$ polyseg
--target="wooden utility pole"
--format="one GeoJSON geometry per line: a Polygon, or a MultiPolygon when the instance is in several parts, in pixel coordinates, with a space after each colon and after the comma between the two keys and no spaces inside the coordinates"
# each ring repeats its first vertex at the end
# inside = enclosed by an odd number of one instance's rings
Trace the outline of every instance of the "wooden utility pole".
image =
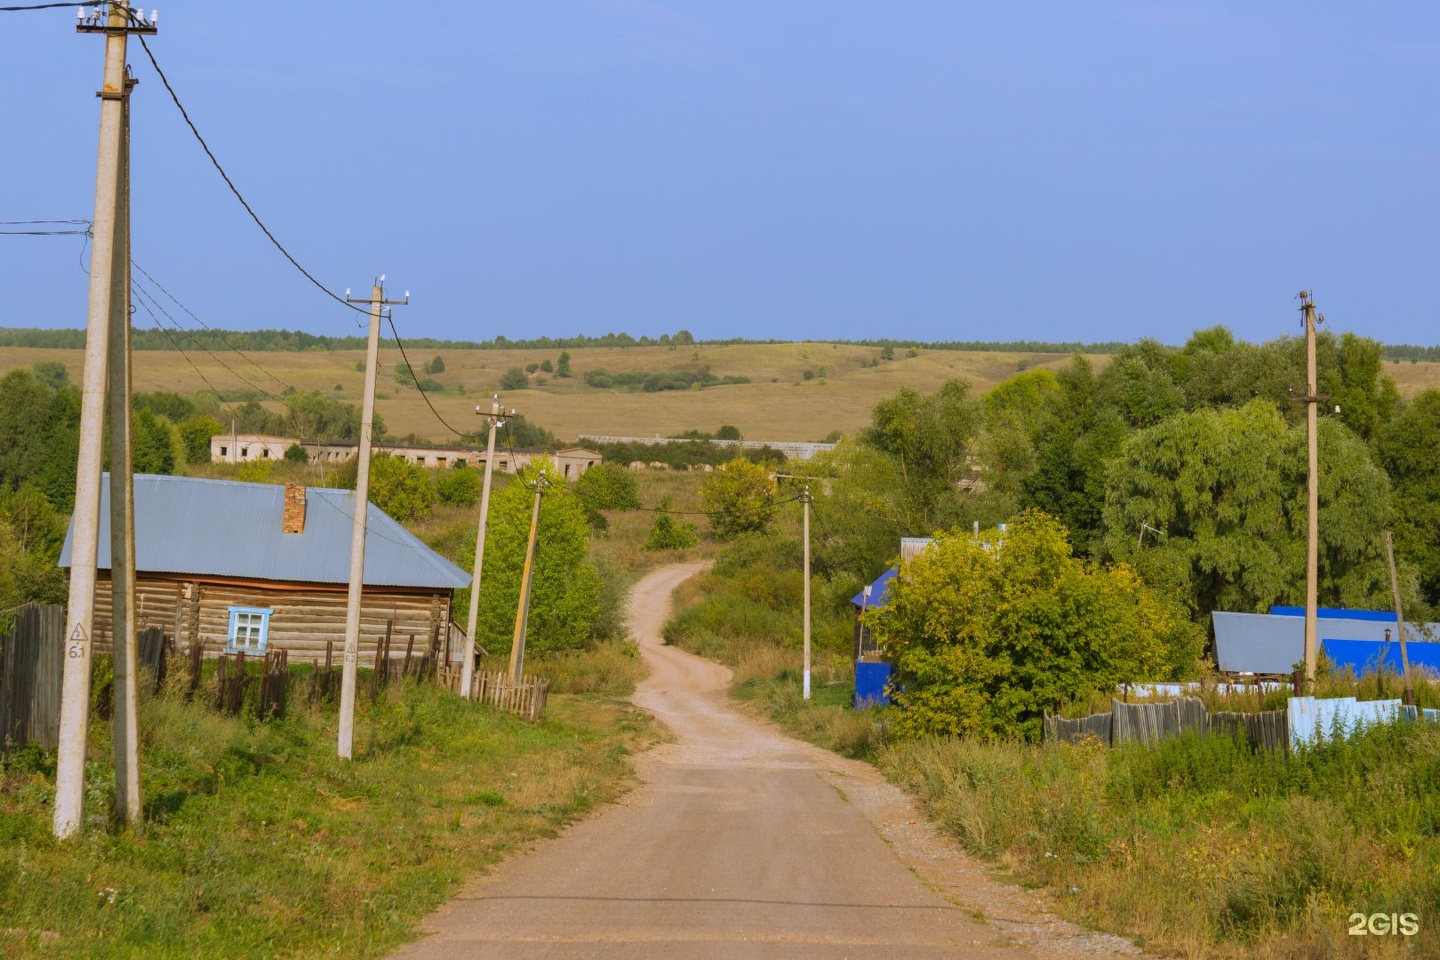
{"type": "Polygon", "coordinates": [[[347,289],[346,301],[352,303],[366,303],[370,305],[364,391],[357,463],[357,480],[352,521],[352,542],[347,601],[346,630],[343,656],[341,698],[339,713],[338,754],[343,759],[352,759],[354,710],[359,652],[359,637],[368,505],[368,486],[371,446],[373,438],[374,406],[380,324],[383,307],[408,304],[409,292],[402,301],[386,301],[383,286],[385,278],[383,273],[372,287],[372,296],[367,299],[350,297],[347,289]]]}
{"type": "MultiPolygon", "coordinates": [[[[77,834],[83,822],[84,778],[93,649],[103,439],[110,327],[115,298],[128,288],[128,279],[118,295],[113,275],[117,269],[128,273],[128,247],[117,243],[122,182],[126,104],[130,93],[125,64],[128,34],[156,33],[153,21],[146,22],[124,2],[112,2],[102,14],[101,7],[80,8],[77,32],[106,35],[98,145],[92,259],[89,288],[71,558],[58,744],[53,834],[61,839],[77,834]]],[[[127,409],[115,418],[129,420],[127,409]]]]}
{"type": "Polygon", "coordinates": [[[1405,632],[1405,625],[1393,548],[1393,539],[1391,531],[1385,530],[1385,545],[1397,625],[1397,630],[1401,654],[1404,695],[1404,703],[1411,706],[1416,702],[1411,678],[1405,632]]]}
{"type": "MultiPolygon", "coordinates": [[[[488,415],[489,423],[486,460],[483,477],[477,533],[476,555],[473,567],[471,592],[467,620],[467,636],[472,648],[467,650],[462,669],[462,696],[469,699],[472,693],[474,662],[473,650],[478,620],[478,610],[487,527],[497,429],[504,423],[505,417],[496,394],[492,399],[492,407],[488,415]]],[[[515,416],[515,409],[510,409],[509,417],[515,416]]],[[[476,414],[482,413],[481,408],[477,405],[476,414]]]]}
{"type": "Polygon", "coordinates": [[[1318,659],[1317,601],[1318,591],[1318,510],[1319,488],[1317,406],[1321,399],[1318,395],[1316,349],[1316,329],[1318,322],[1315,305],[1307,291],[1301,291],[1298,297],[1301,301],[1306,344],[1307,372],[1306,396],[1297,399],[1306,404],[1307,418],[1307,524],[1306,587],[1304,633],[1305,676],[1307,684],[1314,684],[1318,659]]]}
{"type": "MultiPolygon", "coordinates": [[[[124,824],[138,823],[142,815],[138,755],[138,657],[136,631],[136,574],[131,407],[131,325],[129,195],[129,100],[122,100],[122,141],[113,268],[111,272],[112,294],[109,313],[110,567],[112,607],[113,711],[112,730],[115,755],[115,799],[117,819],[124,824]]],[[[137,81],[126,78],[127,93],[137,81]]]]}
{"type": "Polygon", "coordinates": [[[538,522],[542,495],[550,480],[542,472],[536,478],[534,503],[525,559],[522,574],[522,580],[510,660],[510,674],[513,682],[518,684],[522,678],[528,614],[533,578],[533,570],[538,534],[538,522]]]}

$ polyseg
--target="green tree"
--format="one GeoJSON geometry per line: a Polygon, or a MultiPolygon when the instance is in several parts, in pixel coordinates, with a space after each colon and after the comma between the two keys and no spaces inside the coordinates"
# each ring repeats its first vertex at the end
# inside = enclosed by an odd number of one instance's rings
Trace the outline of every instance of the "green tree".
{"type": "Polygon", "coordinates": [[[478,500],[482,483],[481,471],[458,464],[452,468],[439,471],[435,477],[435,486],[438,499],[441,503],[467,508],[475,505],[478,500]]]}
{"type": "Polygon", "coordinates": [[[715,434],[715,439],[731,441],[739,441],[744,440],[738,427],[726,424],[719,427],[715,434]]]}
{"type": "Polygon", "coordinates": [[[562,351],[558,358],[555,369],[556,376],[560,378],[569,378],[573,376],[571,369],[571,357],[568,351],[562,351]]]}
{"type": "MultiPolygon", "coordinates": [[[[528,625],[527,651],[583,648],[599,628],[601,586],[599,573],[588,558],[589,530],[582,508],[550,459],[541,457],[521,471],[514,482],[493,494],[488,524],[483,586],[477,614],[477,641],[495,655],[505,656],[511,648],[536,483],[542,474],[550,481],[542,496],[528,625]]],[[[469,590],[457,591],[457,619],[468,610],[469,590]]],[[[473,563],[473,548],[458,561],[464,569],[473,563]]]]}
{"type": "Polygon", "coordinates": [[[52,390],[58,390],[65,386],[69,383],[68,369],[60,361],[48,360],[41,360],[32,365],[32,370],[35,378],[52,390]]]}
{"type": "Polygon", "coordinates": [[[195,415],[196,409],[193,402],[172,391],[159,391],[150,393],[135,393],[132,404],[133,410],[147,410],[164,417],[172,423],[178,423],[195,415]]]}
{"type": "Polygon", "coordinates": [[[424,365],[424,372],[432,375],[443,373],[446,368],[444,360],[441,356],[437,355],[434,358],[424,365]]]}
{"type": "Polygon", "coordinates": [[[391,455],[381,455],[373,458],[370,465],[368,500],[392,518],[403,523],[429,516],[433,509],[437,493],[423,467],[391,455]]]}
{"type": "Polygon", "coordinates": [[[286,450],[284,456],[284,460],[289,463],[303,465],[309,463],[309,456],[304,447],[298,443],[292,443],[286,450]]]}
{"type": "MultiPolygon", "coordinates": [[[[1201,618],[1216,610],[1262,612],[1274,603],[1294,603],[1303,599],[1306,516],[1306,439],[1303,425],[1288,426],[1277,410],[1263,399],[1237,409],[1205,410],[1179,415],[1130,437],[1113,463],[1105,500],[1103,545],[1109,556],[1132,561],[1148,581],[1174,589],[1201,618]],[[1142,524],[1159,531],[1140,546],[1142,524]]],[[[1329,605],[1360,607],[1386,603],[1387,577],[1379,538],[1390,516],[1390,488],[1386,476],[1370,459],[1364,443],[1342,424],[1326,418],[1320,425],[1320,599],[1329,605]]]]}
{"type": "Polygon", "coordinates": [[[133,411],[131,441],[133,470],[137,474],[175,474],[183,459],[181,440],[175,426],[166,418],[147,408],[139,408],[133,411]]]}
{"type": "Polygon", "coordinates": [[[675,520],[672,516],[666,513],[662,513],[657,516],[643,545],[641,550],[654,551],[684,549],[695,546],[699,543],[698,531],[693,523],[675,520]]]}
{"type": "Polygon", "coordinates": [[[585,471],[574,483],[574,495],[591,510],[634,510],[641,506],[637,480],[631,472],[618,464],[601,463],[585,471]]]}
{"type": "Polygon", "coordinates": [[[508,391],[527,389],[529,383],[528,377],[521,367],[517,366],[508,369],[501,377],[499,385],[501,390],[508,391]]]}
{"type": "Polygon", "coordinates": [[[703,482],[701,493],[704,509],[710,520],[712,532],[718,539],[729,540],[746,533],[764,533],[769,526],[776,510],[774,482],[766,468],[743,458],[737,458],[721,466],[703,482]]]}
{"type": "Polygon", "coordinates": [[[0,611],[23,602],[64,603],[68,593],[65,571],[57,565],[66,530],[65,518],[55,511],[45,496],[37,487],[27,484],[14,491],[0,491],[0,611]]]}
{"type": "Polygon", "coordinates": [[[540,363],[539,370],[545,373],[550,373],[554,372],[554,367],[551,361],[547,358],[540,363]]]}
{"type": "Polygon", "coordinates": [[[902,575],[892,580],[886,605],[864,615],[895,671],[896,702],[902,707],[892,727],[903,736],[954,735],[1039,736],[1043,712],[1093,692],[1108,693],[1126,681],[1169,679],[1194,671],[1204,634],[1185,617],[1183,609],[1148,587],[1126,565],[1104,566],[1074,558],[1064,526],[1040,512],[1028,512],[1001,534],[990,533],[990,549],[962,529],[942,537],[906,563],[902,575]]]}
{"type": "Polygon", "coordinates": [[[983,420],[982,407],[968,396],[968,384],[961,380],[950,380],[934,395],[924,396],[912,388],[904,387],[894,396],[877,402],[872,413],[872,425],[862,433],[863,441],[895,459],[903,493],[925,528],[932,530],[957,521],[957,483],[974,468],[970,449],[983,420]]]}
{"type": "Polygon", "coordinates": [[[224,427],[219,421],[209,415],[199,415],[184,420],[178,424],[178,428],[186,464],[210,463],[211,459],[211,438],[224,432],[224,427]]]}
{"type": "Polygon", "coordinates": [[[26,369],[17,368],[0,377],[0,489],[15,488],[36,476],[42,468],[49,439],[41,426],[50,422],[54,392],[26,369]]]}
{"type": "Polygon", "coordinates": [[[1440,455],[1440,391],[1430,389],[1413,398],[1400,414],[1379,429],[1375,442],[1378,459],[1390,477],[1394,490],[1394,536],[1397,555],[1413,564],[1420,572],[1420,583],[1430,604],[1440,603],[1440,455]]]}

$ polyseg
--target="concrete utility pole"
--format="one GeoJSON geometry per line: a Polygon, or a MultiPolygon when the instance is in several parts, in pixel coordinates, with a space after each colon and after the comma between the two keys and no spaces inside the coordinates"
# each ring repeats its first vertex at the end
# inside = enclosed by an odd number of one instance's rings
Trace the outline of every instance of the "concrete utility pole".
{"type": "Polygon", "coordinates": [[[803,660],[802,691],[803,699],[810,700],[811,692],[811,589],[810,528],[810,509],[814,499],[809,486],[812,478],[801,476],[776,473],[774,479],[800,480],[803,484],[802,492],[799,498],[803,505],[803,519],[802,523],[804,576],[803,587],[803,660]]]}
{"type": "Polygon", "coordinates": [[[359,652],[359,637],[368,505],[368,483],[374,416],[374,400],[380,324],[383,307],[409,304],[409,291],[401,301],[389,301],[384,298],[383,284],[386,277],[382,274],[372,287],[372,295],[369,299],[353,298],[346,291],[346,301],[352,303],[368,303],[370,307],[364,390],[357,465],[357,479],[352,524],[352,542],[347,601],[346,628],[342,670],[341,700],[339,714],[338,755],[344,759],[352,759],[354,710],[359,652]]]}
{"type": "Polygon", "coordinates": [[[811,694],[811,562],[810,539],[810,510],[813,499],[807,483],[801,495],[803,507],[804,571],[803,600],[804,614],[803,637],[803,699],[808,700],[811,694]]]}
{"type": "Polygon", "coordinates": [[[538,535],[538,522],[542,495],[549,483],[548,478],[542,473],[537,476],[534,503],[525,559],[522,574],[522,582],[510,660],[510,674],[514,683],[519,683],[523,674],[524,651],[533,574],[534,560],[538,535]]]}
{"type": "Polygon", "coordinates": [[[83,822],[84,768],[87,744],[102,464],[102,444],[110,325],[116,289],[112,276],[118,266],[128,274],[128,259],[120,260],[117,244],[126,105],[130,90],[126,78],[126,47],[129,33],[156,33],[153,18],[147,23],[122,2],[112,2],[104,14],[81,7],[77,32],[106,35],[99,129],[92,256],[88,306],[71,557],[71,574],[67,612],[53,829],[56,838],[73,837],[83,822]]]}
{"type": "MultiPolygon", "coordinates": [[[[476,552],[472,575],[472,585],[467,620],[467,636],[472,646],[466,653],[462,669],[462,696],[469,699],[472,694],[474,663],[473,647],[477,628],[478,607],[485,545],[497,429],[504,423],[505,417],[496,394],[492,399],[492,408],[488,415],[489,425],[486,461],[484,471],[477,534],[476,552]]],[[[509,417],[516,416],[514,408],[509,411],[509,417]]],[[[477,405],[476,414],[481,413],[481,408],[477,405]]]]}
{"type": "Polygon", "coordinates": [[[1411,679],[1405,631],[1405,625],[1393,549],[1393,539],[1391,531],[1385,530],[1385,542],[1388,566],[1397,623],[1397,631],[1401,653],[1404,695],[1404,704],[1415,705],[1415,697],[1411,679]]]}
{"type": "MultiPolygon", "coordinates": [[[[142,814],[139,775],[138,744],[138,669],[132,437],[131,424],[131,325],[129,197],[129,99],[122,103],[122,146],[117,204],[117,222],[109,322],[110,531],[110,566],[112,607],[113,709],[112,730],[115,754],[115,794],[117,818],[124,824],[138,823],[142,814]]],[[[127,92],[138,81],[126,78],[127,92]]]]}
{"type": "Polygon", "coordinates": [[[1305,675],[1307,684],[1314,684],[1318,658],[1317,600],[1318,590],[1318,501],[1319,487],[1317,421],[1317,405],[1322,398],[1318,396],[1316,349],[1316,327],[1324,318],[1317,318],[1315,305],[1308,291],[1302,291],[1297,295],[1300,300],[1306,339],[1307,373],[1306,395],[1297,399],[1307,405],[1307,525],[1306,588],[1304,634],[1305,675]]]}

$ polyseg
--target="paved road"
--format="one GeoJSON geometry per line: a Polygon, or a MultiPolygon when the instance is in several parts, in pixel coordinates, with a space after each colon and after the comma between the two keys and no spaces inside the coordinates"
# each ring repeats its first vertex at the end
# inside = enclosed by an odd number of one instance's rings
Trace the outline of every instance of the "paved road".
{"type": "Polygon", "coordinates": [[[661,568],[641,582],[632,595],[631,628],[652,671],[634,701],[663,720],[676,738],[640,758],[642,785],[620,804],[503,865],[425,921],[428,936],[396,954],[397,960],[677,958],[864,958],[868,960],[1106,956],[1129,945],[1075,930],[1047,913],[1030,895],[999,887],[934,833],[872,769],[791,740],[769,726],[741,716],[727,703],[728,670],[659,643],[673,588],[701,568],[692,564],[661,568]],[[934,891],[971,893],[964,910],[934,891]],[[976,914],[1006,914],[997,922],[976,921],[976,914]]]}

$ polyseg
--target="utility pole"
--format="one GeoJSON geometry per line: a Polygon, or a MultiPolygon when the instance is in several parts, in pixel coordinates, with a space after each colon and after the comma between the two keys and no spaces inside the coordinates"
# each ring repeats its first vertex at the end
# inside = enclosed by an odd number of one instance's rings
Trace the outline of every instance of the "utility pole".
{"type": "Polygon", "coordinates": [[[1402,663],[1402,675],[1404,691],[1404,704],[1415,705],[1415,698],[1411,677],[1405,633],[1405,625],[1393,549],[1393,539],[1391,531],[1385,530],[1385,542],[1388,566],[1397,623],[1397,627],[1402,663]]]}
{"type": "MultiPolygon", "coordinates": [[[[472,646],[472,650],[467,650],[462,669],[462,696],[469,700],[472,694],[474,662],[473,648],[477,626],[478,608],[482,573],[497,428],[503,424],[505,418],[497,395],[493,395],[491,411],[488,415],[489,425],[486,460],[484,471],[477,534],[476,552],[472,575],[472,583],[467,621],[467,636],[472,646]]],[[[509,412],[510,418],[516,415],[513,407],[509,412]]],[[[476,413],[481,414],[481,408],[477,405],[476,413]]]]}
{"type": "Polygon", "coordinates": [[[409,291],[401,301],[389,301],[384,298],[383,284],[386,277],[382,274],[372,287],[372,296],[367,299],[350,297],[347,288],[346,301],[350,303],[366,303],[370,305],[364,391],[357,463],[357,483],[353,510],[351,555],[349,577],[337,754],[344,759],[352,759],[354,710],[359,652],[359,638],[368,498],[369,463],[374,419],[374,400],[380,324],[383,307],[409,304],[409,291]]]}
{"type": "Polygon", "coordinates": [[[1308,291],[1302,291],[1297,295],[1300,300],[1306,339],[1307,379],[1306,395],[1296,399],[1306,404],[1307,416],[1307,525],[1306,588],[1304,634],[1305,675],[1307,684],[1314,685],[1318,658],[1317,598],[1318,594],[1318,502],[1319,488],[1317,422],[1317,405],[1322,398],[1318,396],[1316,349],[1316,327],[1324,318],[1317,318],[1315,305],[1308,291]]]}
{"type": "Polygon", "coordinates": [[[522,678],[528,614],[533,577],[533,570],[538,534],[538,523],[542,493],[550,483],[545,473],[539,473],[535,486],[535,497],[522,576],[522,581],[509,667],[513,683],[518,684],[522,678]]]}
{"type": "MultiPolygon", "coordinates": [[[[112,731],[115,754],[115,813],[122,824],[138,823],[142,815],[138,760],[138,669],[132,437],[130,417],[131,405],[131,323],[129,197],[130,186],[129,153],[129,99],[122,101],[122,138],[114,263],[111,273],[112,293],[109,315],[110,543],[110,571],[112,608],[113,708],[112,731]]],[[[127,92],[137,81],[126,78],[127,92]]]]}
{"type": "Polygon", "coordinates": [[[117,296],[112,276],[118,263],[128,273],[128,260],[118,260],[117,241],[118,204],[121,189],[125,105],[129,96],[125,60],[128,34],[156,33],[154,18],[147,22],[123,2],[111,2],[103,15],[97,5],[91,13],[80,7],[77,32],[106,35],[99,129],[91,274],[89,288],[75,502],[58,745],[53,834],[62,839],[73,836],[83,823],[84,777],[94,633],[94,610],[102,470],[102,443],[112,301],[117,296]]]}
{"type": "Polygon", "coordinates": [[[783,479],[798,480],[804,484],[799,498],[803,505],[803,519],[802,524],[804,577],[803,586],[803,658],[802,691],[803,699],[808,700],[811,695],[811,584],[810,509],[814,499],[809,486],[812,478],[778,473],[774,475],[777,480],[783,479]]]}

